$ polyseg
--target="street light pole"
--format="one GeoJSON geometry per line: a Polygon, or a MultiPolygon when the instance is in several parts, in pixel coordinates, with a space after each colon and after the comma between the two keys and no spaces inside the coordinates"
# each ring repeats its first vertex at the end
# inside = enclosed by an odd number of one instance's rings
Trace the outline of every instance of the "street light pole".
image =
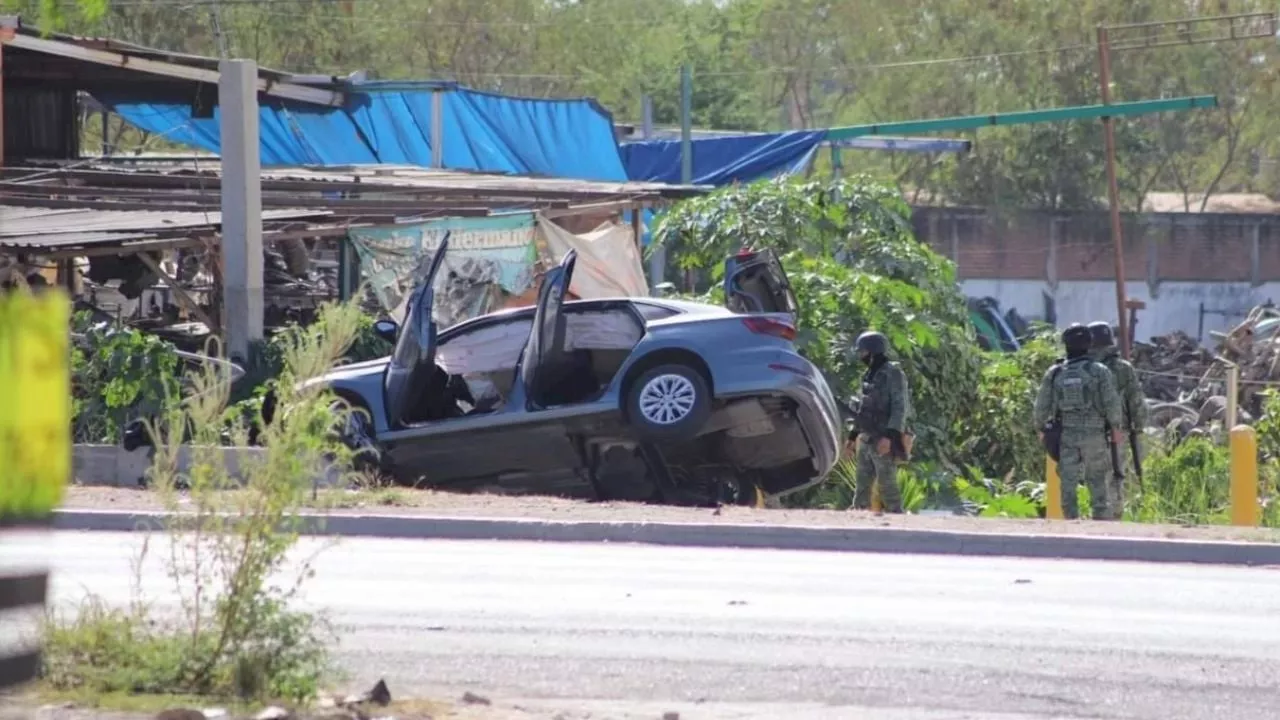
{"type": "MultiPolygon", "coordinates": [[[[1122,355],[1126,360],[1130,358],[1130,335],[1126,310],[1125,268],[1124,263],[1123,244],[1115,154],[1114,120],[1111,116],[1102,117],[1105,140],[1105,155],[1110,211],[1110,221],[1114,258],[1116,299],[1120,346],[1122,355]]],[[[1100,69],[1100,86],[1102,105],[1111,104],[1110,86],[1111,82],[1109,37],[1107,27],[1099,25],[1097,29],[1097,39],[1100,69]]]]}

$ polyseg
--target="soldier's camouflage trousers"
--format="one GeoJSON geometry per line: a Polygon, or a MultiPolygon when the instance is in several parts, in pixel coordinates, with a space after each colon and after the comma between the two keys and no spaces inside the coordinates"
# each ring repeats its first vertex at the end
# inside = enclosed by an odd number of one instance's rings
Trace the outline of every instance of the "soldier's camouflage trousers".
{"type": "Polygon", "coordinates": [[[857,465],[854,507],[858,509],[867,509],[871,506],[872,482],[878,484],[881,505],[884,512],[899,513],[903,512],[901,492],[897,480],[897,464],[892,455],[880,456],[876,450],[876,443],[868,439],[867,434],[859,437],[857,453],[857,465]]]}
{"type": "Polygon", "coordinates": [[[1059,468],[1063,512],[1067,519],[1079,518],[1077,487],[1083,483],[1089,488],[1094,519],[1118,519],[1122,510],[1117,487],[1114,481],[1109,445],[1102,431],[1063,430],[1059,468]]]}
{"type": "Polygon", "coordinates": [[[1135,497],[1139,487],[1139,481],[1134,466],[1133,455],[1127,437],[1120,449],[1119,456],[1121,467],[1125,474],[1123,480],[1113,480],[1113,498],[1117,506],[1117,513],[1122,514],[1125,506],[1126,498],[1135,497]]]}

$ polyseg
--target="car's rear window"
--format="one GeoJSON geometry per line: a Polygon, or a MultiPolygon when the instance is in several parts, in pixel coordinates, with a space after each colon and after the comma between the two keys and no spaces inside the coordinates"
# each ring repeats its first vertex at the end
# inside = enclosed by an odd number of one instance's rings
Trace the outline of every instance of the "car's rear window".
{"type": "Polygon", "coordinates": [[[643,303],[635,303],[636,308],[646,321],[660,320],[678,314],[675,310],[669,308],[643,303]]]}

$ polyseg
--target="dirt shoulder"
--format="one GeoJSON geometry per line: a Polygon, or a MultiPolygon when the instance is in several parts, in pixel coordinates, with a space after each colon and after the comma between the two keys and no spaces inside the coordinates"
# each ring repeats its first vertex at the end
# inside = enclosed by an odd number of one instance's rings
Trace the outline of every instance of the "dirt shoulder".
{"type": "MultiPolygon", "coordinates": [[[[361,706],[362,716],[389,720],[657,720],[661,718],[697,717],[701,720],[760,720],[782,717],[802,709],[812,711],[812,717],[845,717],[834,708],[817,705],[806,708],[754,704],[642,701],[595,699],[530,699],[490,698],[468,694],[456,700],[397,700],[387,707],[361,706]],[[821,714],[824,710],[835,714],[821,714]]],[[[9,696],[0,695],[0,720],[156,720],[164,710],[190,709],[221,720],[256,717],[256,711],[226,711],[216,702],[201,703],[195,702],[166,703],[160,698],[134,697],[124,705],[135,705],[127,710],[79,705],[65,702],[45,702],[31,695],[9,696]]],[[[294,720],[353,720],[361,715],[337,709],[314,709],[300,711],[290,717],[294,720]]]]}
{"type": "MultiPolygon", "coordinates": [[[[596,521],[748,525],[812,526],[851,528],[875,527],[1000,534],[1098,536],[1131,538],[1280,543],[1280,530],[1223,526],[1188,526],[982,518],[941,515],[879,516],[866,512],[771,509],[727,507],[716,510],[613,502],[598,503],[552,497],[463,494],[426,490],[393,489],[368,491],[322,490],[314,504],[317,509],[337,515],[383,515],[513,519],[555,521],[596,521]]],[[[132,511],[164,510],[160,497],[153,491],[137,489],[72,486],[64,499],[63,508],[132,511]]]]}

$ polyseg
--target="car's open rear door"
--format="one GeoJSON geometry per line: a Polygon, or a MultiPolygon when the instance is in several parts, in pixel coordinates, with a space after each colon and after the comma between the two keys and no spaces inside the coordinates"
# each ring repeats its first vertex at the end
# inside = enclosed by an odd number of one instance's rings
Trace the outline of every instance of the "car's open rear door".
{"type": "Polygon", "coordinates": [[[726,259],[723,288],[726,306],[732,311],[738,313],[784,313],[790,315],[794,324],[798,311],[798,305],[786,274],[778,257],[772,249],[755,250],[745,249],[726,259]]]}
{"type": "Polygon", "coordinates": [[[543,404],[540,400],[545,394],[544,381],[548,365],[564,353],[566,323],[562,308],[571,280],[576,261],[576,251],[570,250],[564,257],[559,266],[546,273],[540,288],[533,326],[521,362],[521,380],[531,406],[538,407],[543,404]]]}
{"type": "Polygon", "coordinates": [[[416,396],[415,387],[428,380],[434,367],[437,328],[433,316],[433,284],[448,249],[448,234],[435,252],[425,274],[420,280],[407,305],[403,325],[400,330],[384,379],[384,388],[388,419],[393,427],[402,425],[407,403],[416,396]]]}

